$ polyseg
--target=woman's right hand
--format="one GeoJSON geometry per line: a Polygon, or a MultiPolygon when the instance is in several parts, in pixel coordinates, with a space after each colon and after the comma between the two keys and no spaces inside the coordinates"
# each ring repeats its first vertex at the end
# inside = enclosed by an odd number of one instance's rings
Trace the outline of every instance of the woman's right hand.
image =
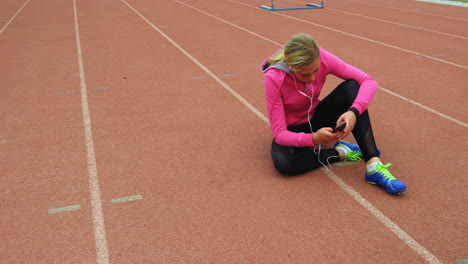
{"type": "Polygon", "coordinates": [[[334,143],[338,141],[344,132],[342,131],[334,133],[332,133],[333,129],[330,127],[325,127],[320,129],[313,134],[313,141],[314,145],[325,144],[334,143]]]}

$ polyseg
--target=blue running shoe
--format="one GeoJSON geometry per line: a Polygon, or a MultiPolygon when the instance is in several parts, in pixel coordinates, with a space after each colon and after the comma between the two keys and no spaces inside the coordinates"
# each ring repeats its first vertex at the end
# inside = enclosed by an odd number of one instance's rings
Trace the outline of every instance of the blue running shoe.
{"type": "Polygon", "coordinates": [[[367,171],[365,177],[367,182],[384,188],[388,194],[399,195],[406,190],[406,185],[402,182],[398,180],[386,169],[392,165],[390,163],[385,165],[378,163],[376,169],[370,173],[367,171]]]}
{"type": "MultiPolygon", "coordinates": [[[[362,159],[363,155],[361,151],[359,146],[355,144],[352,144],[348,142],[344,141],[338,141],[334,146],[334,148],[340,147],[346,149],[346,150],[348,153],[344,161],[353,161],[360,162],[362,159]]],[[[379,148],[377,148],[377,149],[379,156],[381,152],[379,148]]]]}
{"type": "Polygon", "coordinates": [[[347,155],[344,160],[345,161],[355,161],[360,162],[363,155],[361,151],[359,146],[355,144],[352,144],[348,142],[344,141],[338,141],[334,146],[335,150],[337,148],[342,148],[346,150],[348,154],[347,155]]]}

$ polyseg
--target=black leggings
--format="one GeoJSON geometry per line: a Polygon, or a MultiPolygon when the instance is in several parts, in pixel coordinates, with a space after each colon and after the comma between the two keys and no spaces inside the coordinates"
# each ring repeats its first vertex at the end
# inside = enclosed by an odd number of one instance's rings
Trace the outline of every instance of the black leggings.
{"type": "MultiPolygon", "coordinates": [[[[291,147],[279,145],[273,140],[271,148],[271,153],[273,162],[276,169],[283,174],[288,175],[295,175],[304,173],[320,167],[323,164],[331,163],[339,161],[339,152],[335,149],[323,149],[318,153],[318,146],[316,149],[308,147],[291,147]]],[[[350,108],[356,97],[359,90],[359,84],[354,80],[349,80],[342,83],[338,86],[318,104],[311,120],[312,128],[314,132],[323,127],[334,127],[338,118],[350,108]]],[[[379,156],[373,134],[368,111],[367,110],[358,117],[352,133],[362,151],[364,160],[367,162],[371,158],[379,156]]],[[[309,123],[306,123],[301,125],[288,127],[288,130],[297,133],[302,132],[307,133],[311,133],[309,123]]]]}

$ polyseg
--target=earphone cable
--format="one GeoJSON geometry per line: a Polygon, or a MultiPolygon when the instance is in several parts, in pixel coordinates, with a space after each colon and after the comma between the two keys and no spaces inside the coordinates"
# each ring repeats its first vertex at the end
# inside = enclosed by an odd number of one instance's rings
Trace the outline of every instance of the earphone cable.
{"type": "MultiPolygon", "coordinates": [[[[313,131],[311,122],[310,117],[310,113],[313,107],[313,103],[314,91],[313,86],[311,83],[312,96],[309,96],[303,92],[299,90],[297,86],[295,76],[293,72],[292,74],[294,81],[295,87],[298,92],[311,100],[311,104],[309,109],[307,113],[307,118],[311,132],[311,133],[315,133],[313,131]]],[[[314,154],[317,154],[318,156],[318,162],[324,167],[328,170],[331,170],[331,165],[329,161],[329,159],[333,157],[338,157],[339,159],[339,156],[332,156],[328,157],[326,161],[328,165],[328,167],[324,164],[321,162],[320,158],[321,148],[321,144],[317,145],[319,146],[314,147],[314,154]],[[329,166],[330,168],[330,169],[328,168],[329,166]],[[318,152],[317,150],[318,147],[318,152]]]]}

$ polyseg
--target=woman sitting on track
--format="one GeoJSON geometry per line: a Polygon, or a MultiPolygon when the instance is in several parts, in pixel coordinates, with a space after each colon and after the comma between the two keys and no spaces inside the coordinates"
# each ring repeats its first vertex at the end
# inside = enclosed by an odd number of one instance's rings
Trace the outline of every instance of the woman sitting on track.
{"type": "Polygon", "coordinates": [[[294,175],[301,174],[340,160],[349,160],[360,161],[363,157],[367,167],[365,178],[367,182],[383,187],[389,194],[399,194],[406,189],[406,185],[393,177],[387,168],[392,164],[383,165],[379,157],[381,152],[376,146],[367,109],[377,89],[377,83],[372,77],[358,69],[349,65],[326,50],[319,48],[313,38],[306,34],[300,34],[291,38],[285,46],[264,62],[261,69],[265,74],[264,78],[266,101],[271,129],[274,137],[271,148],[272,161],[277,170],[286,175],[294,175]],[[328,74],[332,74],[345,80],[321,101],[319,96],[328,74]],[[342,141],[351,131],[358,145],[342,141]],[[346,123],[344,130],[333,133],[333,127],[346,123]]]}

